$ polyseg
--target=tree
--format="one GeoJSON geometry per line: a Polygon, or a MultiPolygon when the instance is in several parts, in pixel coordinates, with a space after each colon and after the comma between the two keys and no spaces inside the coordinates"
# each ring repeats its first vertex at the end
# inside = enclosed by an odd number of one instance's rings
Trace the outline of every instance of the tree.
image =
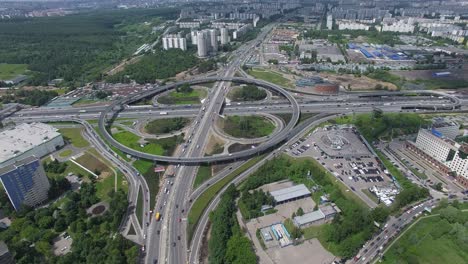
{"type": "Polygon", "coordinates": [[[301,216],[304,215],[304,211],[303,211],[302,207],[299,207],[296,213],[297,216],[301,216]]]}
{"type": "Polygon", "coordinates": [[[372,112],[372,115],[374,119],[378,119],[382,118],[383,114],[383,110],[379,108],[374,108],[372,112]]]}
{"type": "Polygon", "coordinates": [[[176,91],[182,93],[191,93],[193,90],[188,83],[186,83],[180,86],[176,87],[176,91]]]}
{"type": "Polygon", "coordinates": [[[384,223],[387,219],[389,215],[389,211],[387,207],[379,207],[381,206],[374,208],[371,212],[372,219],[375,221],[379,223],[384,223]]]}
{"type": "Polygon", "coordinates": [[[62,217],[58,218],[54,225],[54,228],[56,232],[62,232],[66,230],[67,229],[67,225],[64,218],[62,217]]]}

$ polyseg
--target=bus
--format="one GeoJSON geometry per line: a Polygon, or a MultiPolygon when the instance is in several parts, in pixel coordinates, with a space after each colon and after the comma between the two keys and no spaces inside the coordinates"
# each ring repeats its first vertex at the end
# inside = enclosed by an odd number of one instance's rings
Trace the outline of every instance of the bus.
{"type": "Polygon", "coordinates": [[[158,211],[155,215],[155,218],[158,222],[160,220],[161,216],[159,212],[158,211]]]}

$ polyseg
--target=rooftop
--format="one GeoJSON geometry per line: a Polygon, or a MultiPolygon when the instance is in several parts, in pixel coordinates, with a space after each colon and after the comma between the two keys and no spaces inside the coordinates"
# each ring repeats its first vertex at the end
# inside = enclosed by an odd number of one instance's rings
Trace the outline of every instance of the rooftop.
{"type": "Polygon", "coordinates": [[[289,200],[295,198],[302,197],[308,195],[312,194],[311,193],[304,184],[299,184],[301,185],[297,185],[290,187],[270,192],[271,196],[272,195],[276,202],[280,202],[289,200]]]}
{"type": "Polygon", "coordinates": [[[298,216],[294,217],[294,223],[295,221],[298,226],[302,225],[317,221],[322,219],[325,218],[325,214],[320,210],[316,210],[309,213],[307,213],[301,216],[298,216]]]}
{"type": "Polygon", "coordinates": [[[11,158],[19,155],[35,147],[60,135],[57,129],[49,125],[42,123],[23,123],[11,129],[7,129],[0,132],[0,164],[11,158]]]}
{"type": "Polygon", "coordinates": [[[30,156],[26,158],[9,165],[0,168],[0,175],[2,175],[8,172],[12,171],[21,166],[29,164],[37,160],[38,159],[34,156],[30,156]]]}

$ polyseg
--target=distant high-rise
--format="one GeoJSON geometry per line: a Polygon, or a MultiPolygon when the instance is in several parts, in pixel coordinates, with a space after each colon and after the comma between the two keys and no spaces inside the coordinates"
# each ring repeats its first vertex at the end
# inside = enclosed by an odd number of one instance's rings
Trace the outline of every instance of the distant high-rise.
{"type": "Polygon", "coordinates": [[[229,33],[227,28],[223,27],[220,30],[220,39],[221,45],[225,45],[229,43],[229,33]]]}
{"type": "Polygon", "coordinates": [[[328,15],[327,17],[327,21],[326,25],[328,30],[332,30],[333,24],[333,20],[332,15],[328,15]]]}
{"type": "Polygon", "coordinates": [[[0,169],[0,180],[14,208],[18,211],[24,205],[33,207],[47,200],[50,186],[49,182],[42,165],[36,157],[31,156],[22,160],[21,160],[0,169]]]}
{"type": "Polygon", "coordinates": [[[217,34],[217,30],[215,29],[211,29],[209,30],[210,40],[210,48],[213,53],[217,52],[218,51],[217,34]]]}
{"type": "Polygon", "coordinates": [[[197,31],[193,30],[192,30],[190,34],[191,38],[191,42],[193,45],[197,45],[197,31]]]}
{"type": "Polygon", "coordinates": [[[187,50],[187,48],[186,39],[180,35],[174,35],[170,34],[172,35],[167,35],[162,38],[163,45],[163,49],[166,50],[174,48],[177,48],[183,50],[187,50]]]}
{"type": "Polygon", "coordinates": [[[208,41],[209,43],[208,37],[206,33],[206,31],[200,31],[198,32],[197,33],[197,53],[198,57],[206,57],[208,54],[208,41]]]}

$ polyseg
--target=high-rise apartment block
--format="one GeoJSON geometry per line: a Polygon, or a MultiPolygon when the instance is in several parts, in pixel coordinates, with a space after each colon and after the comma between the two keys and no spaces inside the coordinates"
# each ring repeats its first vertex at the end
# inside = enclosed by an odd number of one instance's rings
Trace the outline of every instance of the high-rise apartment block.
{"type": "Polygon", "coordinates": [[[163,45],[163,49],[166,50],[174,48],[180,49],[185,51],[187,48],[186,38],[179,35],[175,35],[171,34],[172,35],[167,35],[162,38],[163,45]]]}
{"type": "Polygon", "coordinates": [[[32,156],[29,157],[6,166],[0,169],[0,180],[4,187],[9,199],[16,211],[21,209],[23,205],[33,207],[47,200],[50,186],[49,182],[41,163],[36,157],[32,156]]]}

